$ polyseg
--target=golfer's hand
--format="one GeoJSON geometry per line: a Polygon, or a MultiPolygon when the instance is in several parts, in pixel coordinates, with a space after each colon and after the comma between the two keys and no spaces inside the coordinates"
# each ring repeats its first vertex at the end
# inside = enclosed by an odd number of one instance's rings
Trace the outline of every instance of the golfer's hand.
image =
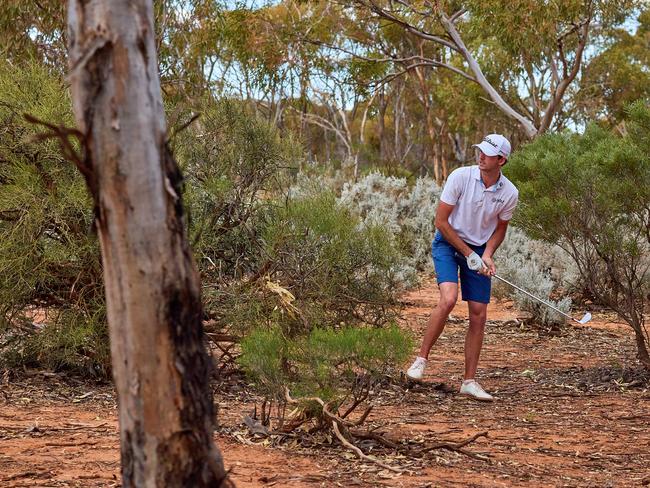
{"type": "Polygon", "coordinates": [[[476,252],[472,252],[471,254],[466,257],[468,267],[471,270],[480,272],[487,267],[481,258],[476,252]]]}
{"type": "Polygon", "coordinates": [[[487,272],[478,271],[482,274],[484,274],[487,276],[492,276],[496,274],[496,267],[494,262],[491,256],[488,256],[484,254],[482,258],[482,259],[486,266],[487,272]]]}

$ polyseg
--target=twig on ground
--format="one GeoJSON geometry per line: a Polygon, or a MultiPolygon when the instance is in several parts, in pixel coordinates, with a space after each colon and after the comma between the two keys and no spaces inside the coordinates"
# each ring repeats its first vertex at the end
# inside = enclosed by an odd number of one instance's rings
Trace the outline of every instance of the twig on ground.
{"type": "Polygon", "coordinates": [[[43,430],[48,431],[66,431],[87,430],[91,430],[103,427],[107,425],[107,422],[103,422],[96,425],[77,425],[68,423],[69,427],[43,427],[43,430]]]}
{"type": "Polygon", "coordinates": [[[364,422],[371,411],[373,407],[369,407],[359,419],[355,421],[349,421],[340,417],[329,410],[328,404],[318,397],[306,397],[298,399],[295,399],[290,396],[289,388],[285,387],[285,398],[288,403],[296,404],[302,401],[315,401],[321,405],[323,412],[327,417],[341,425],[348,427],[352,427],[357,426],[364,422]]]}
{"type": "Polygon", "coordinates": [[[15,480],[19,478],[36,477],[40,477],[46,473],[46,471],[27,471],[29,472],[17,473],[8,477],[3,480],[6,481],[10,481],[15,480]]]}
{"type": "Polygon", "coordinates": [[[63,442],[59,443],[55,442],[47,442],[43,445],[50,447],[75,447],[88,445],[90,446],[95,445],[98,443],[96,442],[88,441],[85,441],[81,442],[63,442]]]}
{"type": "Polygon", "coordinates": [[[354,436],[360,439],[364,439],[373,440],[384,446],[401,452],[408,453],[409,449],[405,447],[395,443],[386,438],[381,434],[374,432],[356,433],[355,431],[354,436]]]}
{"type": "Polygon", "coordinates": [[[448,442],[440,442],[414,452],[417,454],[424,454],[437,449],[445,449],[460,453],[474,458],[486,461],[489,457],[482,455],[473,453],[462,448],[480,437],[487,437],[489,432],[485,431],[476,434],[470,438],[469,438],[464,441],[456,443],[448,442]]]}
{"type": "Polygon", "coordinates": [[[387,439],[382,435],[374,432],[358,433],[354,432],[354,436],[361,439],[368,439],[373,440],[384,446],[395,450],[407,456],[420,456],[434,450],[441,449],[445,449],[460,453],[481,460],[488,460],[487,456],[473,453],[462,448],[478,438],[483,436],[487,437],[488,432],[482,432],[475,435],[468,439],[457,443],[449,442],[440,442],[417,450],[403,445],[398,444],[387,439]]]}
{"type": "Polygon", "coordinates": [[[342,443],[345,446],[357,454],[360,459],[363,459],[374,463],[385,469],[398,473],[402,473],[402,471],[398,469],[391,466],[385,464],[378,460],[364,454],[358,447],[354,445],[345,438],[341,433],[339,429],[338,425],[336,421],[332,421],[333,430],[337,437],[342,443]]]}

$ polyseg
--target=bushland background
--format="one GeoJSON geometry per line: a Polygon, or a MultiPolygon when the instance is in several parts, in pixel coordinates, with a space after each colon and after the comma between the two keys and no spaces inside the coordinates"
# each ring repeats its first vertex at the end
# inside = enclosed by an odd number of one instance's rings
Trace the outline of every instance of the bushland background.
{"type": "MultiPolygon", "coordinates": [[[[596,317],[594,328],[577,328],[525,296],[495,282],[499,326],[483,373],[505,397],[523,411],[516,416],[506,410],[486,430],[509,437],[517,457],[508,475],[522,483],[616,483],[615,470],[630,465],[629,486],[648,481],[641,453],[617,445],[622,435],[638,433],[637,446],[648,446],[648,431],[642,415],[647,402],[650,337],[646,325],[649,288],[650,204],[650,10],[641,2],[364,2],[233,2],[154,1],[158,59],[171,148],[183,172],[187,231],[202,281],[205,340],[215,360],[215,401],[232,405],[218,434],[222,443],[273,445],[270,456],[298,448],[306,460],[321,449],[345,465],[334,480],[394,484],[444,478],[445,467],[471,461],[472,483],[492,483],[498,472],[484,467],[509,450],[480,436],[481,455],[469,457],[458,444],[484,430],[461,422],[444,431],[434,414],[423,413],[424,438],[409,430],[408,409],[454,410],[454,370],[431,371],[432,386],[408,385],[398,374],[414,352],[426,314],[411,297],[425,290],[425,308],[435,305],[429,254],[436,205],[444,179],[454,168],[474,163],[473,145],[489,132],[505,133],[516,150],[503,171],[520,188],[520,206],[496,262],[501,275],[572,314],[590,310],[596,317]],[[522,429],[516,422],[538,423],[541,415],[556,433],[566,421],[578,467],[544,471],[545,460],[526,460],[522,448],[555,457],[558,445],[534,444],[539,429],[522,429]],[[331,413],[342,420],[354,418],[368,430],[349,428],[342,436],[401,473],[346,459],[346,448],[331,427],[331,413]],[[584,406],[596,395],[595,405],[612,404],[613,413],[597,409],[587,420],[546,405],[560,397],[584,406]],[[594,416],[607,425],[595,442],[590,424],[594,416]],[[603,447],[584,457],[579,453],[593,441],[603,447]],[[434,449],[442,436],[454,445],[434,449]],[[512,441],[522,435],[526,448],[512,441]]],[[[67,72],[65,10],[61,2],[3,3],[0,12],[0,363],[7,411],[0,432],[15,450],[3,459],[11,482],[113,483],[110,463],[85,482],[66,468],[26,469],[19,445],[39,441],[28,449],[47,449],[59,427],[56,413],[45,428],[35,419],[49,408],[90,421],[74,407],[96,398],[87,408],[102,415],[111,410],[110,359],[101,264],[90,199],[83,178],[69,159],[79,145],[72,139],[66,151],[42,123],[61,128],[73,127],[67,72]]],[[[269,470],[241,483],[323,483],[330,478],[296,479],[269,470]]],[[[452,348],[462,345],[461,311],[440,357],[463,362],[452,348]]],[[[491,413],[473,405],[462,412],[489,417],[491,413]]],[[[114,437],[110,415],[103,433],[114,437]]]]}

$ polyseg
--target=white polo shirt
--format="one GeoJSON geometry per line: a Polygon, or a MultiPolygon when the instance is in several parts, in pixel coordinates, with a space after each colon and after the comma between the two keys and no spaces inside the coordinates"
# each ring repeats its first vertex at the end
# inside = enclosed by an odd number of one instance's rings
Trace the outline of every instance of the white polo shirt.
{"type": "Polygon", "coordinates": [[[443,202],[454,206],[448,220],[451,226],[463,241],[473,245],[482,245],[486,243],[496,229],[498,220],[507,221],[511,219],[518,200],[518,189],[502,173],[496,183],[487,189],[481,179],[479,167],[475,165],[468,167],[462,167],[455,170],[449,175],[440,198],[443,202]]]}

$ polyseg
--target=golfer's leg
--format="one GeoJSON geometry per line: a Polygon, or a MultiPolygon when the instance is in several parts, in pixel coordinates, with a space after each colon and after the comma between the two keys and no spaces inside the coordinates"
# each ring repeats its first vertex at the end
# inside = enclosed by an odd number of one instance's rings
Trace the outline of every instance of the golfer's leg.
{"type": "Polygon", "coordinates": [[[419,355],[420,357],[427,358],[431,349],[441,334],[444,329],[447,318],[457,301],[458,293],[458,284],[453,282],[444,282],[439,284],[440,295],[440,299],[437,305],[432,312],[428,320],[426,332],[425,332],[419,355]]]}
{"type": "Polygon", "coordinates": [[[483,341],[485,327],[487,315],[487,304],[472,301],[468,301],[469,315],[469,326],[465,340],[465,380],[474,379],[477,369],[478,363],[483,341]]]}

